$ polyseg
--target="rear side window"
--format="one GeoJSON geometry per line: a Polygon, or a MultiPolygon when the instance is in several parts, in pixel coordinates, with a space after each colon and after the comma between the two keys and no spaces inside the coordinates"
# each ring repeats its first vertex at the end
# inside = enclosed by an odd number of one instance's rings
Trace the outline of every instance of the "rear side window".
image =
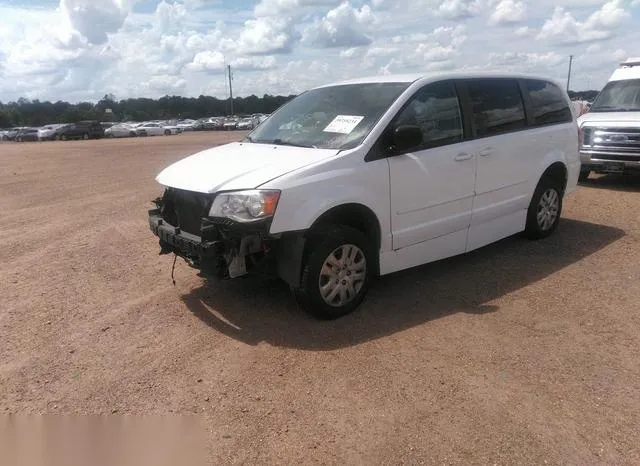
{"type": "Polygon", "coordinates": [[[533,117],[535,125],[544,125],[569,122],[573,120],[572,112],[565,98],[563,93],[555,84],[545,81],[528,79],[524,80],[525,88],[530,97],[533,109],[533,117]]]}
{"type": "Polygon", "coordinates": [[[484,137],[526,128],[526,119],[524,105],[517,81],[513,79],[478,79],[468,81],[468,91],[473,110],[473,118],[477,137],[484,137]]]}

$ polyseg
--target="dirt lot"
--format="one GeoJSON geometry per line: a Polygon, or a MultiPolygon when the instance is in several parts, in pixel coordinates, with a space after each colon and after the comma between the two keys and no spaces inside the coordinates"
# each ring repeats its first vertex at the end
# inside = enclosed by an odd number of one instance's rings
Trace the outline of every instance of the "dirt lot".
{"type": "Polygon", "coordinates": [[[554,237],[535,243],[516,237],[460,257],[379,279],[361,311],[333,323],[318,322],[301,313],[285,288],[245,280],[208,285],[181,261],[177,262],[175,288],[170,279],[172,256],[158,256],[158,246],[147,225],[148,201],[161,192],[153,177],[170,162],[239,134],[202,133],[158,138],[48,143],[0,144],[0,413],[197,414],[206,426],[208,455],[218,463],[316,463],[607,464],[639,464],[640,452],[640,180],[608,176],[594,179],[566,201],[562,224],[554,237]]]}

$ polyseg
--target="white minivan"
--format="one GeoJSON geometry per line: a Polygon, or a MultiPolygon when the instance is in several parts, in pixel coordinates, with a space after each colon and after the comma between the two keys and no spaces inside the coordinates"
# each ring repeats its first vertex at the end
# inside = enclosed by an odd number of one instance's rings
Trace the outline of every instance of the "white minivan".
{"type": "Polygon", "coordinates": [[[522,75],[441,73],[425,76],[388,76],[360,79],[323,86],[304,92],[274,113],[242,141],[209,149],[181,160],[162,171],[156,179],[166,189],[149,212],[150,229],[160,238],[161,253],[176,253],[204,275],[233,278],[249,274],[276,276],[288,283],[301,304],[317,318],[334,319],[354,310],[362,301],[372,278],[470,251],[522,231],[532,238],[545,238],[557,228],[564,196],[575,190],[580,170],[578,129],[571,112],[568,96],[556,83],[544,78],[522,75]]]}

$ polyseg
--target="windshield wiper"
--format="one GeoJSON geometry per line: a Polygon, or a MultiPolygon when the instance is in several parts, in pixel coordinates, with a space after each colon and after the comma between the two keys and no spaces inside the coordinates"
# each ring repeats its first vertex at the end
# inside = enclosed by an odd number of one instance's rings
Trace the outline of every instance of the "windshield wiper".
{"type": "Polygon", "coordinates": [[[316,146],[310,145],[306,145],[284,140],[277,138],[270,142],[270,144],[272,144],[286,146],[300,147],[307,148],[316,148],[316,146]]]}

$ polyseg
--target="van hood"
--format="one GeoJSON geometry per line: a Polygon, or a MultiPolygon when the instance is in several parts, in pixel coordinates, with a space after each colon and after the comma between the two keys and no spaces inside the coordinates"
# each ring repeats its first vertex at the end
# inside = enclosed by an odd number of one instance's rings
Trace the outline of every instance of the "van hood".
{"type": "Polygon", "coordinates": [[[640,112],[587,112],[579,117],[578,120],[579,125],[586,124],[589,126],[593,126],[593,124],[601,123],[614,124],[621,124],[621,126],[636,126],[640,127],[640,112]]]}
{"type": "Polygon", "coordinates": [[[303,167],[337,155],[338,150],[317,149],[263,144],[235,142],[203,151],[176,162],[162,171],[156,178],[159,183],[168,187],[204,193],[213,193],[224,190],[233,190],[254,189],[271,180],[303,167]]]}

